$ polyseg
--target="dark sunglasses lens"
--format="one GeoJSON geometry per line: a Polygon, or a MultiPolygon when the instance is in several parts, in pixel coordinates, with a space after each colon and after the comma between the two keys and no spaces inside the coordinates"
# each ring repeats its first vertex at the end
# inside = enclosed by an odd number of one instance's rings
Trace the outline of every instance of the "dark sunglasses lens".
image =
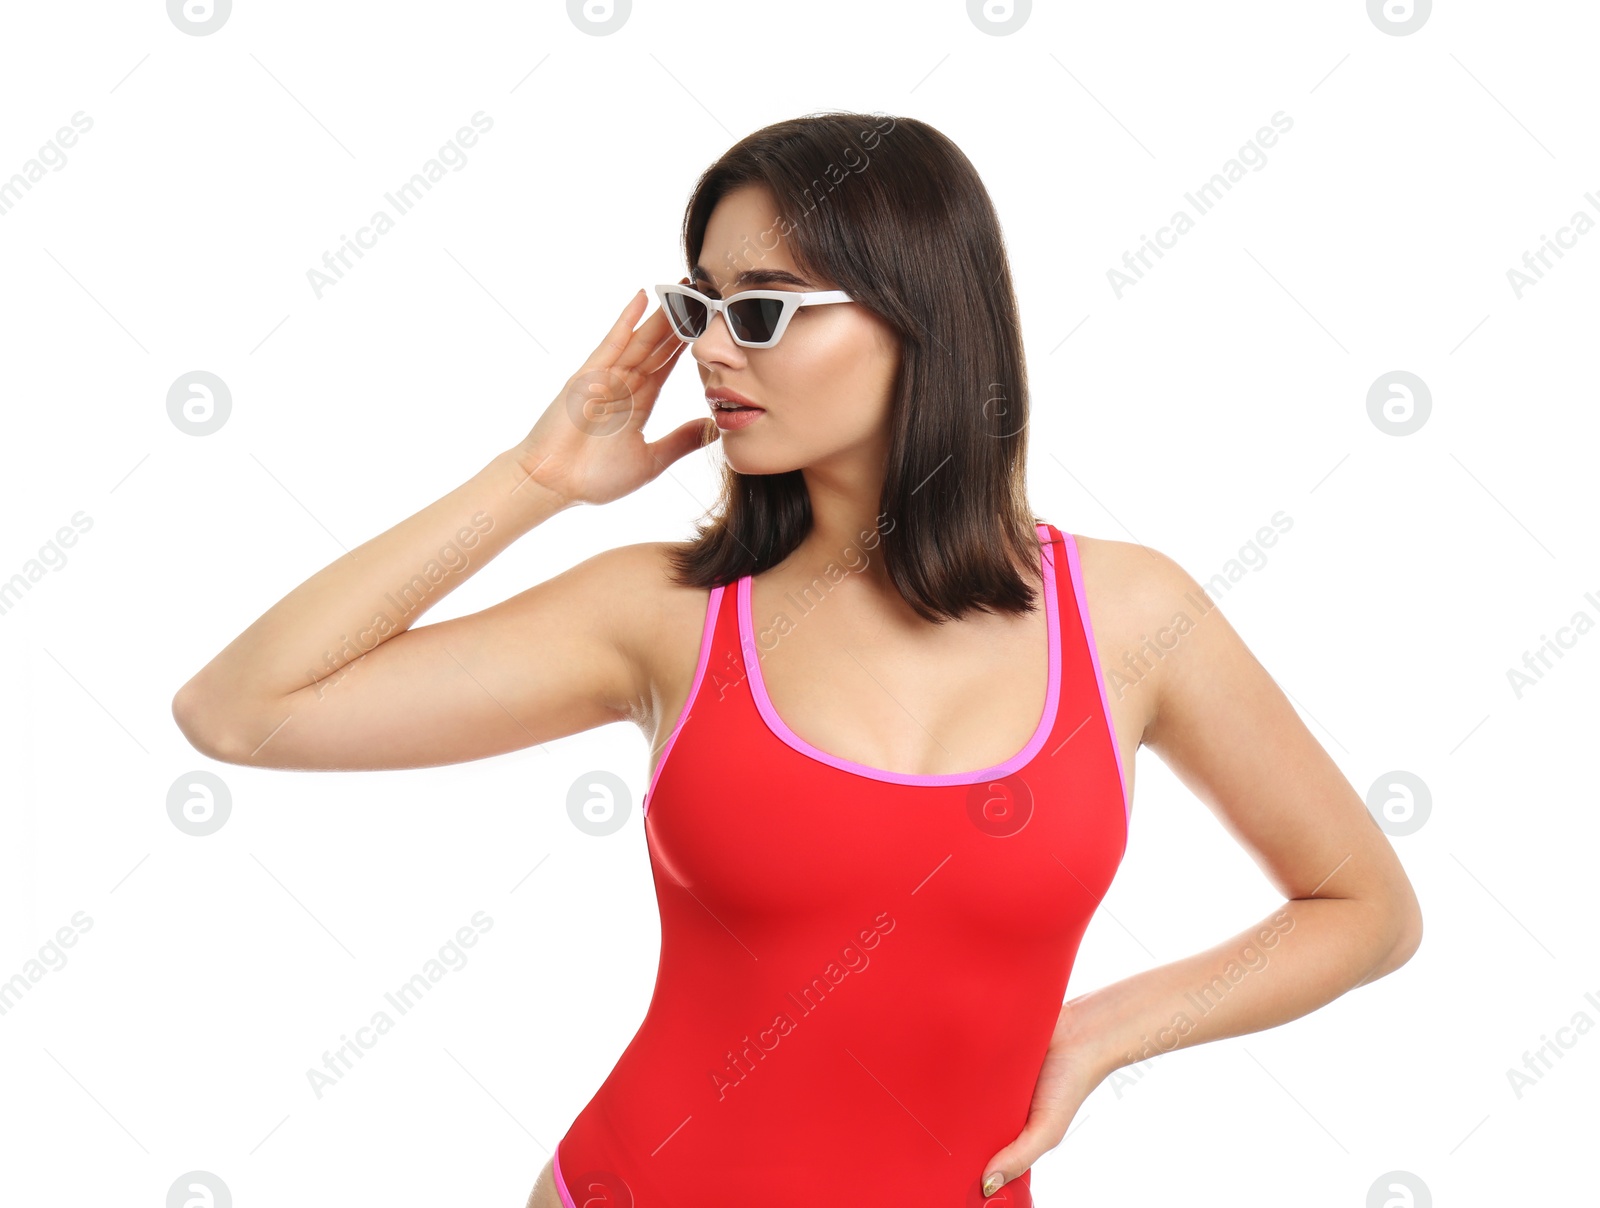
{"type": "Polygon", "coordinates": [[[697,300],[686,295],[674,293],[665,293],[666,306],[670,320],[680,336],[689,339],[696,338],[704,333],[707,319],[707,308],[697,300]]]}
{"type": "Polygon", "coordinates": [[[775,299],[746,299],[734,303],[725,311],[733,327],[734,332],[739,338],[755,343],[764,343],[771,340],[783,310],[783,301],[775,299]]]}

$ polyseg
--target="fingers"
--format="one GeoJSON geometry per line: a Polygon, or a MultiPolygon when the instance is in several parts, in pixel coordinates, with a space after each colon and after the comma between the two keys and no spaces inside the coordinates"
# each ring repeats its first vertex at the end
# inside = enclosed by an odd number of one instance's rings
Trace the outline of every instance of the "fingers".
{"type": "Polygon", "coordinates": [[[717,440],[720,434],[713,419],[707,417],[686,422],[657,441],[649,443],[647,448],[656,464],[658,473],[677,460],[717,440]]]}
{"type": "Polygon", "coordinates": [[[1030,1121],[1014,1141],[996,1154],[984,1165],[982,1173],[984,1195],[992,1195],[996,1188],[1015,1179],[1032,1166],[1037,1159],[1059,1143],[1060,1137],[1051,1140],[1048,1131],[1030,1121]],[[993,1174],[1001,1175],[1000,1179],[990,1179],[993,1174]]]}
{"type": "MultiPolygon", "coordinates": [[[[667,349],[668,341],[681,344],[670,324],[662,308],[658,306],[633,334],[632,340],[613,367],[619,371],[635,370],[646,364],[658,364],[659,353],[667,349]]],[[[653,372],[642,368],[640,372],[653,372]]]]}
{"type": "Polygon", "coordinates": [[[638,328],[629,332],[640,313],[637,309],[638,299],[637,294],[596,352],[587,368],[608,368],[623,373],[639,370],[645,373],[653,373],[666,362],[659,356],[664,350],[671,353],[669,342],[681,343],[659,305],[638,328]],[[641,364],[651,367],[640,370],[641,364]]]}
{"type": "Polygon", "coordinates": [[[630,300],[606,335],[591,353],[584,365],[585,369],[612,367],[626,351],[631,343],[634,326],[648,301],[645,291],[641,288],[630,300]]]}
{"type": "Polygon", "coordinates": [[[669,367],[672,363],[688,345],[669,330],[662,340],[650,352],[639,371],[647,377],[653,377],[669,367]]]}

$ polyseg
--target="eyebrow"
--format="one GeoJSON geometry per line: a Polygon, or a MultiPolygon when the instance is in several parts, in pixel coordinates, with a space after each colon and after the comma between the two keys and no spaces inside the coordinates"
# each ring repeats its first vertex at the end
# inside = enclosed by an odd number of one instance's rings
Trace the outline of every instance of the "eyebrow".
{"type": "MultiPolygon", "coordinates": [[[[735,289],[741,286],[792,285],[805,289],[812,289],[812,283],[789,271],[776,269],[746,269],[737,275],[730,284],[735,289]]],[[[709,272],[698,263],[690,271],[691,280],[702,282],[714,289],[709,272]]]]}

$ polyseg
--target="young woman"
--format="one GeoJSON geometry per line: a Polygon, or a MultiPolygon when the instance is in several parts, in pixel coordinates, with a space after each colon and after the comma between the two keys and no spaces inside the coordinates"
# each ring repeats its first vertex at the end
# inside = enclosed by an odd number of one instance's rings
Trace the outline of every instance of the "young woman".
{"type": "Polygon", "coordinates": [[[1073,536],[1032,515],[1025,493],[1028,398],[1014,295],[999,222],[966,156],[923,122],[831,113],[780,123],[743,139],[700,178],[684,217],[688,273],[644,322],[641,290],[530,431],[464,484],[293,589],[179,690],[173,713],[195,747],[219,760],[283,768],[403,768],[479,759],[628,718],[652,748],[643,823],[662,918],[656,991],[638,1032],[538,1177],[530,1208],[588,1203],[786,1208],[839,1201],[931,1205],[1028,1202],[1029,1165],[1060,1141],[1081,1102],[1108,1073],[1161,1052],[1280,1025],[1402,965],[1420,943],[1420,912],[1407,877],[1358,796],[1196,581],[1165,555],[1139,545],[1073,536]],[[1152,747],[1247,847],[1287,899],[1269,918],[1204,952],[1062,1002],[1079,942],[1127,847],[1134,755],[1152,747]],[[517,538],[565,508],[619,499],[716,438],[726,461],[721,500],[694,539],[609,549],[481,613],[424,626],[394,611],[395,584],[412,584],[428,607],[517,538]],[[642,430],[683,349],[692,349],[710,413],[650,442],[642,430]],[[472,542],[471,562],[451,575],[419,574],[441,547],[472,542]],[[332,633],[367,635],[308,684],[332,633]],[[1242,977],[1267,954],[1273,976],[1242,977]]]}

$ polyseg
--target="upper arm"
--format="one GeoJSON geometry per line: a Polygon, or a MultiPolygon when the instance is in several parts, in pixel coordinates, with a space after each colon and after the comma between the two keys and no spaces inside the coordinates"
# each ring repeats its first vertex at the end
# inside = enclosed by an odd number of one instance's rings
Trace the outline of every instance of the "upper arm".
{"type": "Polygon", "coordinates": [[[1200,585],[1173,560],[1152,550],[1140,561],[1136,630],[1169,632],[1172,642],[1155,667],[1153,712],[1144,741],[1225,824],[1287,898],[1322,897],[1364,899],[1378,908],[1398,945],[1420,934],[1420,912],[1411,886],[1389,842],[1360,797],[1298,715],[1290,701],[1200,585]]]}
{"type": "Polygon", "coordinates": [[[660,543],[645,543],[604,551],[487,609],[399,632],[331,674],[225,725],[206,723],[204,690],[184,707],[187,734],[212,736],[201,748],[227,762],[300,769],[367,769],[421,767],[472,760],[523,748],[619,720],[636,720],[648,691],[648,673],[639,660],[634,632],[648,617],[652,586],[660,580],[660,543]]]}

